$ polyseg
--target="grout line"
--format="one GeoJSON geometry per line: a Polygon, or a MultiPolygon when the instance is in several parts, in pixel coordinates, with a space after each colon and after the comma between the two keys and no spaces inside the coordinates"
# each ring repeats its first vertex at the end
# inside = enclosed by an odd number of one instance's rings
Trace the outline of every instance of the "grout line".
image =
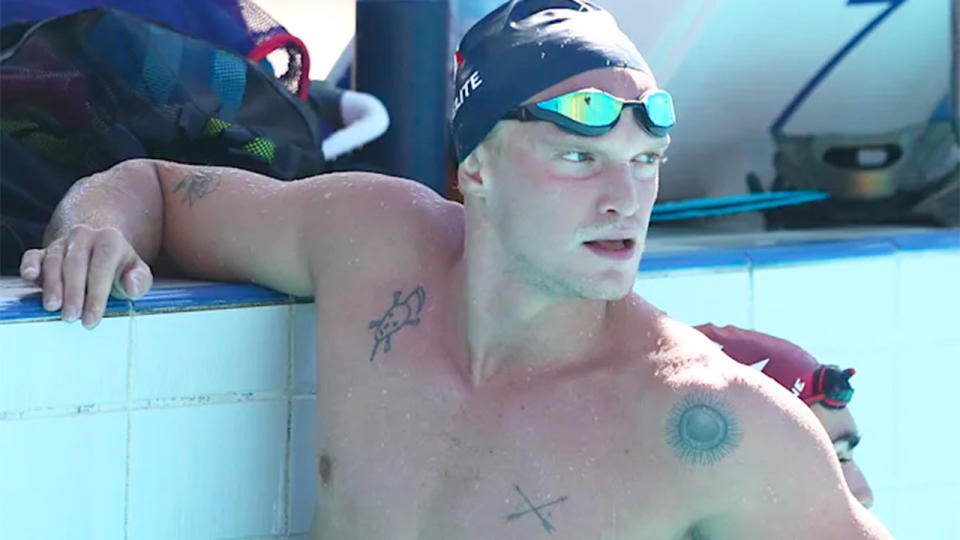
{"type": "Polygon", "coordinates": [[[284,535],[289,535],[292,521],[292,491],[291,487],[292,469],[292,443],[293,397],[287,397],[287,407],[286,432],[285,438],[284,461],[284,468],[282,482],[282,495],[284,502],[282,531],[284,535]]]}
{"type": "Polygon", "coordinates": [[[746,254],[748,262],[748,321],[750,329],[756,329],[755,296],[755,267],[754,262],[750,256],[746,254]]]}
{"type": "Polygon", "coordinates": [[[310,540],[308,534],[297,534],[293,535],[277,535],[263,536],[241,537],[218,538],[217,540],[310,540]]]}
{"type": "Polygon", "coordinates": [[[131,410],[133,390],[133,360],[135,336],[135,326],[134,321],[135,315],[132,302],[130,302],[131,309],[129,318],[127,362],[126,407],[126,446],[124,488],[123,531],[124,540],[129,539],[129,512],[130,490],[131,452],[131,429],[132,425],[131,410]]]}
{"type": "MultiPolygon", "coordinates": [[[[894,259],[895,263],[894,290],[894,329],[903,329],[901,319],[902,251],[895,247],[894,259]]],[[[896,413],[898,409],[899,385],[895,380],[891,387],[891,396],[894,414],[890,420],[890,430],[894,441],[899,441],[898,417],[896,413]]],[[[905,348],[903,344],[903,331],[896,331],[896,352],[893,358],[893,363],[902,365],[903,352],[905,348]]],[[[896,443],[893,449],[892,469],[891,475],[895,484],[900,482],[899,459],[896,443]]],[[[891,366],[895,378],[898,371],[896,366],[891,366]]]]}
{"type": "Polygon", "coordinates": [[[284,466],[282,482],[282,496],[284,501],[282,531],[284,535],[289,535],[290,525],[292,521],[291,513],[292,497],[291,481],[292,471],[292,440],[293,392],[296,364],[296,314],[295,305],[291,304],[288,309],[288,346],[287,379],[286,391],[287,397],[286,401],[287,407],[286,429],[284,453],[284,466]]]}
{"type": "Polygon", "coordinates": [[[182,407],[279,400],[296,397],[306,397],[315,396],[314,392],[307,392],[292,394],[285,391],[275,392],[231,392],[215,394],[202,394],[191,396],[147,399],[120,403],[92,404],[52,407],[42,407],[22,410],[6,411],[0,411],[0,421],[21,420],[50,417],[108,413],[114,412],[174,408],[182,407]]]}

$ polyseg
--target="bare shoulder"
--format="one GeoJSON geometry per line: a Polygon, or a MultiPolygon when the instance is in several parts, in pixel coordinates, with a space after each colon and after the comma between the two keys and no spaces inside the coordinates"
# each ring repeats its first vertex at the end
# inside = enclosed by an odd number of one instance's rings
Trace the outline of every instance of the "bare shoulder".
{"type": "Polygon", "coordinates": [[[371,272],[390,267],[426,267],[449,259],[463,247],[463,210],[460,204],[443,198],[427,186],[411,180],[372,173],[350,172],[325,175],[311,180],[313,184],[303,195],[302,204],[308,205],[310,217],[305,225],[303,246],[309,253],[309,263],[316,280],[328,276],[334,280],[344,272],[371,272]]]}
{"type": "MultiPolygon", "coordinates": [[[[734,468],[743,467],[757,473],[763,471],[782,471],[784,459],[795,458],[812,459],[832,455],[833,449],[823,429],[810,409],[788,391],[755,369],[737,362],[724,354],[720,348],[697,330],[662,314],[658,319],[659,345],[651,358],[657,380],[681,402],[693,407],[693,402],[712,404],[731,426],[736,443],[736,455],[732,454],[728,465],[734,468]]],[[[839,473],[839,468],[824,467],[824,478],[833,479],[833,472],[839,473]]],[[[758,474],[750,473],[750,477],[757,478],[758,474]]]]}
{"type": "Polygon", "coordinates": [[[692,508],[696,508],[703,537],[744,539],[782,537],[784,522],[807,524],[797,538],[890,538],[884,527],[855,500],[846,487],[830,441],[813,413],[796,397],[758,371],[734,361],[697,330],[661,314],[655,318],[654,334],[659,344],[649,357],[663,400],[662,408],[665,419],[665,446],[689,482],[692,508]]]}

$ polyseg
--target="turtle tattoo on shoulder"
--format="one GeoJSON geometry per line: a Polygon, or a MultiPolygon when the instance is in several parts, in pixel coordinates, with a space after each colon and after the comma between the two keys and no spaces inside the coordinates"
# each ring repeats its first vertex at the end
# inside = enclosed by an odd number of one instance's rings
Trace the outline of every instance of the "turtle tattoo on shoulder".
{"type": "Polygon", "coordinates": [[[369,360],[373,362],[376,354],[382,342],[384,352],[389,352],[391,348],[391,336],[405,326],[416,326],[420,323],[419,315],[425,302],[425,292],[422,286],[418,286],[401,301],[402,290],[394,291],[392,305],[381,319],[371,321],[368,328],[374,333],[375,343],[369,360]]]}

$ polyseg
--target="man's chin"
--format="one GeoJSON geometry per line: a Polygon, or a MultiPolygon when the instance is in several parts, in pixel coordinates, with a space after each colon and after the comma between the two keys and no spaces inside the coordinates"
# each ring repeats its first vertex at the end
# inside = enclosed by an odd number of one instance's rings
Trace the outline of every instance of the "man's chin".
{"type": "Polygon", "coordinates": [[[608,283],[593,283],[585,285],[580,289],[581,297],[592,300],[613,301],[621,300],[630,294],[633,289],[633,282],[616,284],[607,282],[608,283]]]}

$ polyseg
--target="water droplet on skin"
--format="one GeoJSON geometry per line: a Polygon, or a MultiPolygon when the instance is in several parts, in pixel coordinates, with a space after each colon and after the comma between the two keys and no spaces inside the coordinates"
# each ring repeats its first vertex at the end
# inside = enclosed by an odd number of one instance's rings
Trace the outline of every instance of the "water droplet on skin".
{"type": "Polygon", "coordinates": [[[324,198],[327,199],[329,199],[332,195],[332,193],[330,192],[328,192],[324,194],[324,198]]]}

